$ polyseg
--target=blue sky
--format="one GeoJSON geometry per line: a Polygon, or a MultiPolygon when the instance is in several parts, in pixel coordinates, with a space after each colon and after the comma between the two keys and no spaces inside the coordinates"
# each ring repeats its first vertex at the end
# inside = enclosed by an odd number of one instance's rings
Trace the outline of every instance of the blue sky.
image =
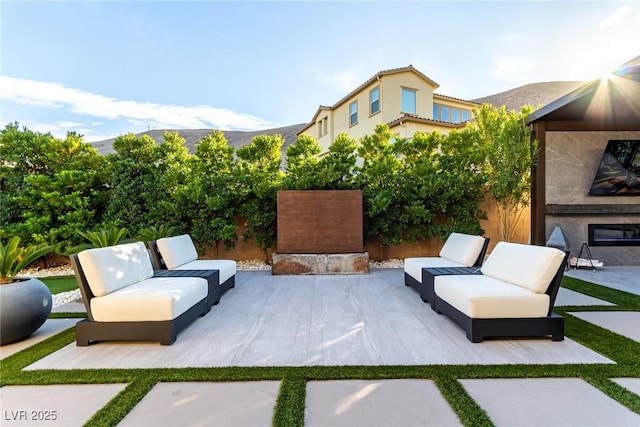
{"type": "Polygon", "coordinates": [[[15,121],[31,129],[62,137],[71,129],[84,135],[86,141],[97,141],[129,132],[171,128],[210,128],[228,130],[255,130],[310,121],[319,104],[330,105],[380,70],[413,65],[439,84],[438,93],[470,100],[533,82],[595,79],[640,54],[640,2],[601,1],[422,1],[402,2],[380,1],[289,1],[285,2],[207,1],[183,2],[155,1],[85,1],[1,1],[0,6],[0,115],[2,126],[15,121]]]}

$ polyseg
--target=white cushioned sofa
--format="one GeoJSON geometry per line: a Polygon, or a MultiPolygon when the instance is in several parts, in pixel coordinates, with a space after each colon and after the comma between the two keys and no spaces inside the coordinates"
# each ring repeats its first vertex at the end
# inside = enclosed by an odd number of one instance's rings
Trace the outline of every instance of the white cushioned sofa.
{"type": "Polygon", "coordinates": [[[549,336],[556,342],[564,339],[564,319],[552,312],[566,263],[566,254],[558,249],[514,243],[499,242],[481,268],[482,275],[444,275],[434,277],[435,311],[445,314],[465,330],[468,339],[474,342],[480,342],[487,337],[520,337],[549,336]]]}
{"type": "Polygon", "coordinates": [[[88,318],[76,324],[76,341],[78,346],[86,346],[94,341],[117,340],[159,340],[162,345],[171,345],[176,339],[177,333],[208,311],[207,303],[208,285],[206,279],[194,277],[176,278],[163,278],[153,277],[154,273],[147,249],[143,242],[138,242],[108,247],[85,250],[70,257],[86,309],[88,318]]]}
{"type": "Polygon", "coordinates": [[[447,239],[439,253],[439,257],[422,257],[406,258],[404,261],[405,285],[413,287],[420,294],[421,298],[424,302],[433,302],[433,291],[432,284],[428,283],[425,273],[423,269],[428,268],[455,267],[480,267],[484,259],[489,241],[489,239],[484,237],[453,232],[447,239]]]}
{"type": "Polygon", "coordinates": [[[218,280],[215,287],[211,288],[209,297],[214,305],[218,303],[221,297],[226,291],[235,286],[235,277],[237,269],[237,265],[235,261],[231,260],[217,259],[208,259],[200,260],[195,246],[191,238],[188,234],[164,238],[149,242],[149,247],[153,264],[156,270],[178,270],[183,272],[178,274],[184,275],[185,269],[194,272],[204,270],[216,270],[218,273],[218,280]]]}

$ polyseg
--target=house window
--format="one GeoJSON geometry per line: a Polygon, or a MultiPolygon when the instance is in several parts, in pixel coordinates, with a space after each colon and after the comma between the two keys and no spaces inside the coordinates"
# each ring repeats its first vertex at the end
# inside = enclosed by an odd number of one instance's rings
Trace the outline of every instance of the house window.
{"type": "Polygon", "coordinates": [[[440,120],[444,122],[450,122],[450,107],[442,105],[440,109],[441,111],[441,113],[440,120]]]}
{"type": "Polygon", "coordinates": [[[452,108],[451,112],[452,114],[452,122],[456,124],[460,123],[460,110],[455,108],[452,108]]]}
{"type": "Polygon", "coordinates": [[[328,119],[329,118],[325,117],[324,118],[317,122],[318,128],[318,138],[320,138],[327,134],[327,128],[328,130],[327,122],[328,124],[328,119]]]}
{"type": "Polygon", "coordinates": [[[358,122],[358,110],[357,101],[353,101],[349,106],[349,108],[350,122],[349,120],[350,126],[356,125],[358,122]]]}
{"type": "Polygon", "coordinates": [[[416,90],[412,89],[402,88],[401,112],[405,113],[416,114],[416,90]]]}
{"type": "Polygon", "coordinates": [[[379,87],[377,87],[372,90],[371,90],[369,94],[370,102],[370,115],[374,115],[380,111],[380,91],[379,87]]]}
{"type": "Polygon", "coordinates": [[[433,103],[433,119],[445,122],[453,123],[457,124],[465,122],[470,120],[471,116],[471,112],[468,110],[461,109],[439,104],[433,103]]]}

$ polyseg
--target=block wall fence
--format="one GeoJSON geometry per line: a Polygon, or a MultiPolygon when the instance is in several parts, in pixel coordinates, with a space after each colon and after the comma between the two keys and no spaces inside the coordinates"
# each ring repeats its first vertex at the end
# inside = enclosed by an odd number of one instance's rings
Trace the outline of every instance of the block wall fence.
{"type": "MultiPolygon", "coordinates": [[[[365,251],[369,252],[370,260],[377,261],[392,259],[404,259],[409,257],[428,256],[437,256],[443,244],[440,238],[433,238],[426,241],[417,242],[412,244],[407,243],[380,247],[379,243],[375,241],[365,242],[365,251]]],[[[237,261],[248,260],[261,260],[266,261],[264,253],[250,240],[246,242],[239,238],[234,249],[225,249],[222,244],[218,251],[213,247],[206,247],[202,258],[220,258],[233,259],[237,261]]],[[[487,198],[480,208],[487,212],[488,220],[483,220],[479,223],[485,232],[485,236],[491,238],[487,253],[490,253],[497,243],[501,240],[499,222],[496,206],[492,199],[487,198]]],[[[528,207],[523,213],[516,226],[513,242],[530,243],[530,211],[528,207]]],[[[244,225],[239,219],[236,224],[238,228],[237,233],[240,237],[245,229],[244,225]]],[[[268,251],[269,263],[271,259],[271,254],[275,251],[275,247],[268,251]]]]}

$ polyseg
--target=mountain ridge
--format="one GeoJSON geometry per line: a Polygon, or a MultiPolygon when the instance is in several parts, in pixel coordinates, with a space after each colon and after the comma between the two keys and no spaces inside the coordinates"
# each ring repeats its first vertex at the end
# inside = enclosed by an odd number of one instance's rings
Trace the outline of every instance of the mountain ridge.
{"type": "MultiPolygon", "coordinates": [[[[498,107],[504,105],[507,110],[518,110],[525,105],[531,105],[535,108],[539,105],[545,105],[566,94],[585,83],[577,81],[554,81],[527,84],[502,92],[471,100],[479,104],[488,103],[498,107]]],[[[255,131],[222,131],[229,144],[236,150],[250,142],[253,137],[264,134],[268,135],[279,134],[286,140],[282,151],[286,153],[286,147],[295,141],[297,133],[309,124],[307,122],[297,124],[255,131]]],[[[185,144],[191,153],[195,151],[195,146],[202,138],[211,133],[213,129],[165,129],[161,130],[151,130],[135,134],[136,136],[149,135],[158,143],[163,141],[163,131],[177,131],[181,137],[185,139],[185,144]]],[[[90,143],[97,149],[100,154],[114,153],[112,146],[115,138],[90,143]]]]}

